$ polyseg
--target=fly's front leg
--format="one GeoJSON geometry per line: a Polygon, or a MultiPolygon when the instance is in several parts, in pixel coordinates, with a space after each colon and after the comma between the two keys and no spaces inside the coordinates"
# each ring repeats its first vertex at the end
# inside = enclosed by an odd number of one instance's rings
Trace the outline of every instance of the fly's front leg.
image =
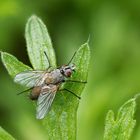
{"type": "Polygon", "coordinates": [[[49,64],[48,71],[48,72],[52,71],[53,68],[50,63],[47,53],[44,51],[44,53],[46,57],[49,64]]]}
{"type": "Polygon", "coordinates": [[[73,80],[66,79],[66,80],[63,81],[66,82],[70,82],[79,83],[86,84],[88,82],[86,81],[73,80]]]}
{"type": "Polygon", "coordinates": [[[54,68],[51,66],[49,66],[47,70],[49,72],[51,72],[54,68]]]}

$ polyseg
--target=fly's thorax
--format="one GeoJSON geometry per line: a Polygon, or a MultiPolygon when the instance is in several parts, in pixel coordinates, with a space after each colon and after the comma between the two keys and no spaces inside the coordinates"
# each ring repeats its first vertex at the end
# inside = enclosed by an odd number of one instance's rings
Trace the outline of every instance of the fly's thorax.
{"type": "Polygon", "coordinates": [[[55,78],[53,78],[51,73],[48,73],[45,80],[45,84],[49,85],[49,84],[53,83],[54,79],[55,78]]]}
{"type": "Polygon", "coordinates": [[[64,76],[61,74],[60,69],[56,69],[52,71],[53,72],[48,73],[47,78],[46,76],[45,83],[48,84],[57,84],[62,82],[63,80],[64,82],[64,76]]]}
{"type": "Polygon", "coordinates": [[[37,100],[40,94],[41,90],[41,86],[37,86],[33,88],[30,94],[29,98],[32,100],[37,100]]]}

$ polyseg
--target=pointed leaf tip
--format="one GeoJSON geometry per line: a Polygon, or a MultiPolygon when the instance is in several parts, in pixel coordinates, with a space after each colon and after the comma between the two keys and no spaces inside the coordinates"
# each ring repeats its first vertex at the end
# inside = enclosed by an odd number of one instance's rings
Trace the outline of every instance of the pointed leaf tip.
{"type": "MultiPolygon", "coordinates": [[[[56,97],[54,102],[53,103],[51,110],[48,115],[43,121],[44,124],[46,128],[48,136],[52,139],[62,139],[60,140],[70,139],[75,140],[76,138],[76,131],[77,111],[79,103],[79,99],[76,98],[76,97],[69,93],[65,91],[64,90],[63,94],[56,94],[56,97]],[[50,130],[54,130],[55,131],[50,131],[50,130]]],[[[74,63],[76,67],[76,71],[72,76],[70,80],[79,81],[87,81],[88,70],[90,57],[90,52],[89,47],[86,42],[85,44],[81,45],[81,46],[76,52],[76,53],[73,58],[71,63],[74,63]]],[[[71,91],[77,95],[80,96],[85,86],[85,84],[76,83],[70,82],[66,82],[65,84],[64,82],[63,88],[67,89],[71,91]]]]}
{"type": "Polygon", "coordinates": [[[4,65],[8,72],[11,77],[15,77],[15,75],[26,70],[30,70],[32,69],[28,66],[19,61],[16,57],[10,54],[5,52],[1,52],[1,58],[4,65]]]}

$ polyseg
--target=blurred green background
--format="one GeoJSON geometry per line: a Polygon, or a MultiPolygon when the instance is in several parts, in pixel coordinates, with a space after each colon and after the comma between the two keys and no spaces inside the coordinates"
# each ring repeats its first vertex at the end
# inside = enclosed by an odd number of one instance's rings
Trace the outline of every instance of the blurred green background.
{"type": "MultiPolygon", "coordinates": [[[[51,37],[58,61],[58,65],[65,64],[69,61],[74,52],[87,40],[90,34],[91,59],[88,83],[82,95],[78,112],[78,133],[77,140],[99,140],[103,138],[105,117],[109,109],[113,109],[114,112],[117,113],[118,108],[127,100],[134,96],[136,93],[140,92],[140,1],[136,0],[123,1],[99,0],[53,0],[38,0],[33,1],[23,0],[0,0],[0,50],[8,52],[14,55],[26,64],[30,65],[26,51],[26,45],[24,37],[25,24],[28,18],[33,14],[35,14],[41,18],[47,26],[51,37]]],[[[35,119],[35,108],[29,99],[27,99],[26,95],[18,96],[16,94],[24,89],[20,86],[16,85],[10,77],[0,61],[0,125],[16,138],[22,140],[46,140],[45,131],[41,125],[40,122],[35,119]]],[[[137,123],[132,138],[134,140],[140,140],[140,106],[139,104],[135,117],[137,123]]]]}

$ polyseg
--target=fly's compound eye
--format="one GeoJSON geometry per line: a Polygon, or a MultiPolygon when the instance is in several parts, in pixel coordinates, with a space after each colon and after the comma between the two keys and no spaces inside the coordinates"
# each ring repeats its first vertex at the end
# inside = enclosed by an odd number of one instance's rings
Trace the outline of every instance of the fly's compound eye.
{"type": "Polygon", "coordinates": [[[70,77],[72,73],[73,72],[69,69],[65,70],[65,75],[66,77],[70,77]]]}

